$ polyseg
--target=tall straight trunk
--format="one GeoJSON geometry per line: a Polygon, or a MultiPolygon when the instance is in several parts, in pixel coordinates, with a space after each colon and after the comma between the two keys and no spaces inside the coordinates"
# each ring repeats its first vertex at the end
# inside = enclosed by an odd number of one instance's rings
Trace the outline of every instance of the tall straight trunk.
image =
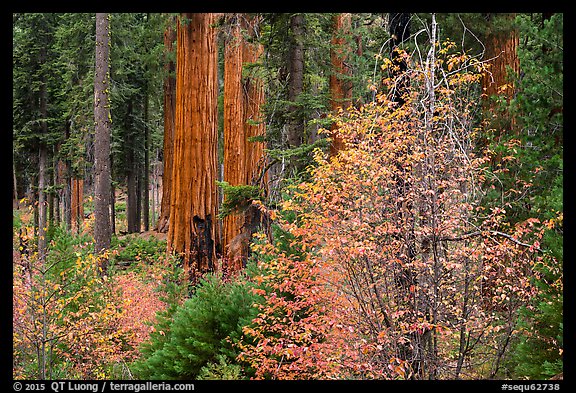
{"type": "MultiPolygon", "coordinates": [[[[115,201],[115,189],[114,182],[111,181],[110,194],[110,206],[111,206],[110,210],[111,230],[111,234],[115,234],[116,232],[116,224],[115,201]]],[[[111,153],[110,157],[111,179],[113,179],[114,175],[112,171],[114,167],[113,155],[111,153]]]]}
{"type": "MultiPolygon", "coordinates": [[[[46,227],[47,223],[46,208],[46,195],[45,191],[46,181],[47,153],[47,148],[46,143],[42,140],[40,140],[39,147],[39,155],[38,194],[38,254],[41,262],[44,263],[46,248],[46,227]]],[[[47,90],[45,78],[43,78],[40,89],[40,111],[42,118],[40,131],[42,135],[46,135],[48,131],[47,124],[47,90]]],[[[46,60],[46,48],[42,47],[40,51],[40,64],[44,64],[46,60]]]]}
{"type": "MultiPolygon", "coordinates": [[[[242,72],[242,53],[244,41],[239,21],[245,16],[241,14],[235,14],[229,19],[230,27],[230,34],[226,42],[224,52],[224,103],[223,114],[224,156],[223,179],[232,186],[243,185],[247,184],[247,176],[245,168],[246,155],[245,110],[243,99],[242,72]]],[[[232,239],[240,233],[244,218],[238,214],[230,214],[222,220],[222,244],[225,250],[232,239]]]]}
{"type": "MultiPolygon", "coordinates": [[[[136,148],[134,138],[130,131],[128,131],[126,137],[126,173],[127,195],[126,207],[127,223],[127,233],[134,233],[139,232],[140,226],[138,214],[138,173],[135,152],[136,148]]],[[[129,101],[128,103],[125,121],[125,126],[127,130],[131,130],[132,124],[131,119],[133,107],[132,101],[129,101]]]]}
{"type": "MultiPolygon", "coordinates": [[[[95,219],[94,226],[95,252],[100,253],[109,249],[111,240],[110,203],[111,183],[110,150],[110,138],[111,122],[109,89],[110,85],[109,40],[109,13],[96,13],[96,53],[94,87],[95,91],[94,113],[95,119],[95,158],[94,169],[95,179],[94,202],[94,213],[95,219]]],[[[104,273],[107,269],[107,258],[101,258],[98,263],[104,273]]]]}
{"type": "Polygon", "coordinates": [[[63,192],[63,212],[64,220],[67,230],[72,230],[72,216],[71,207],[72,191],[72,187],[71,168],[66,161],[65,172],[65,184],[63,192]]]}
{"type": "MultiPolygon", "coordinates": [[[[150,149],[148,120],[149,100],[148,81],[145,79],[144,94],[144,144],[145,142],[144,151],[144,161],[143,182],[142,186],[143,190],[142,201],[142,215],[144,228],[144,232],[149,230],[149,212],[150,208],[149,183],[150,170],[149,155],[149,147],[150,149]]],[[[146,15],[146,20],[148,23],[150,16],[148,12],[146,15]]],[[[147,72],[147,68],[146,66],[145,72],[147,72]]]]}
{"type": "Polygon", "coordinates": [[[127,223],[127,232],[132,233],[139,232],[138,228],[137,199],[137,176],[134,163],[133,151],[128,151],[129,158],[127,161],[128,170],[126,175],[127,191],[126,207],[127,223]]]}
{"type": "MultiPolygon", "coordinates": [[[[513,20],[516,14],[507,14],[502,17],[510,24],[510,28],[497,30],[488,32],[484,43],[486,49],[485,58],[490,59],[488,72],[483,74],[482,85],[484,100],[484,110],[489,116],[496,115],[498,120],[503,122],[504,128],[511,129],[515,128],[515,118],[505,110],[501,112],[497,110],[498,104],[494,101],[494,96],[503,96],[508,104],[515,94],[514,78],[518,75],[520,68],[518,53],[519,37],[517,28],[513,27],[513,20]],[[509,74],[509,69],[512,74],[509,74]]],[[[494,15],[490,15],[489,18],[494,18],[494,15]]]]}
{"type": "Polygon", "coordinates": [[[145,142],[144,155],[143,188],[142,205],[143,219],[144,231],[149,231],[149,225],[150,221],[149,214],[150,207],[149,198],[150,200],[149,191],[149,187],[150,165],[149,159],[150,139],[148,123],[148,108],[149,104],[148,102],[149,98],[148,89],[146,83],[144,102],[144,140],[145,142]]]}
{"type": "MultiPolygon", "coordinates": [[[[340,13],[333,16],[333,29],[330,52],[332,70],[329,79],[331,110],[336,113],[340,108],[345,110],[351,105],[352,93],[352,85],[351,81],[352,71],[351,67],[347,64],[348,56],[352,49],[349,42],[351,33],[351,23],[352,19],[350,13],[340,13]]],[[[343,140],[337,135],[333,135],[333,137],[330,153],[334,155],[343,148],[343,140]]]]}
{"type": "Polygon", "coordinates": [[[44,261],[46,250],[47,239],[46,238],[47,214],[46,203],[46,195],[45,191],[46,181],[47,150],[45,143],[41,142],[39,146],[39,163],[38,186],[38,254],[41,261],[44,261]]]}
{"type": "Polygon", "coordinates": [[[174,18],[172,18],[167,27],[164,33],[165,66],[164,91],[164,130],[163,153],[163,165],[162,194],[160,212],[157,225],[157,231],[164,233],[168,231],[170,212],[170,199],[172,182],[173,154],[174,130],[175,108],[176,80],[174,75],[175,71],[175,61],[169,60],[169,55],[173,50],[173,44],[176,39],[176,31],[173,27],[174,18]]]}
{"type": "MultiPolygon", "coordinates": [[[[264,151],[266,142],[250,140],[250,138],[260,137],[264,137],[266,133],[266,126],[264,117],[262,110],[265,103],[265,88],[263,80],[255,73],[249,73],[243,81],[244,125],[246,137],[244,138],[246,158],[245,161],[246,180],[248,184],[259,186],[262,191],[267,194],[268,190],[267,179],[267,173],[264,172],[265,164],[265,156],[264,151]]],[[[264,50],[263,45],[257,42],[244,42],[242,57],[243,65],[257,62],[263,54],[264,50]]],[[[259,20],[252,18],[247,21],[248,23],[246,27],[252,36],[258,27],[259,20]]]]}
{"type": "Polygon", "coordinates": [[[288,108],[290,118],[287,131],[287,138],[289,147],[293,148],[301,145],[304,132],[304,124],[300,115],[299,107],[295,103],[303,91],[304,63],[304,14],[295,14],[290,19],[290,29],[292,36],[289,52],[289,74],[288,101],[292,102],[288,108]]]}
{"type": "MultiPolygon", "coordinates": [[[[53,226],[55,222],[54,216],[55,206],[55,200],[54,196],[55,190],[53,187],[52,190],[48,193],[47,198],[47,206],[48,210],[47,217],[47,227],[49,228],[53,226]]],[[[55,182],[54,159],[53,158],[52,163],[48,181],[51,187],[55,186],[55,182]]],[[[54,154],[51,156],[54,157],[54,154]]]]}
{"type": "Polygon", "coordinates": [[[16,167],[15,160],[13,160],[13,194],[14,204],[18,210],[20,208],[19,204],[19,200],[17,188],[17,184],[16,167]]]}
{"type": "MultiPolygon", "coordinates": [[[[259,137],[260,139],[266,135],[266,124],[262,112],[265,102],[265,87],[263,81],[256,72],[247,74],[243,81],[244,105],[245,153],[245,167],[247,184],[258,187],[262,195],[268,195],[268,176],[266,168],[265,142],[252,139],[259,137]]],[[[265,218],[257,208],[250,206],[244,214],[242,234],[240,235],[244,242],[236,259],[235,269],[239,269],[245,267],[250,249],[249,243],[254,232],[264,224],[266,230],[265,218]]],[[[263,54],[265,48],[257,42],[245,42],[243,46],[243,64],[254,63],[258,61],[263,54]]],[[[252,35],[258,28],[259,20],[255,18],[250,18],[247,26],[248,30],[252,35]]]]}
{"type": "Polygon", "coordinates": [[[210,13],[182,14],[178,22],[177,33],[177,76],[174,141],[174,158],[168,238],[168,250],[180,254],[183,258],[185,271],[193,281],[199,274],[214,270],[216,260],[217,234],[217,205],[218,201],[216,184],[217,174],[217,96],[218,92],[216,31],[213,25],[216,19],[215,15],[210,13]]]}
{"type": "Polygon", "coordinates": [[[460,376],[468,350],[468,342],[467,322],[469,315],[469,303],[471,299],[470,290],[471,277],[470,270],[470,262],[469,258],[464,258],[464,270],[465,274],[464,279],[464,288],[462,302],[462,307],[460,317],[459,341],[458,358],[455,371],[455,379],[460,379],[460,376]]]}
{"type": "MultiPolygon", "coordinates": [[[[64,186],[62,192],[62,200],[63,220],[65,224],[67,230],[72,230],[71,215],[71,184],[72,172],[71,163],[69,159],[65,159],[61,164],[59,168],[60,175],[64,186]]],[[[69,120],[66,122],[65,133],[65,138],[67,141],[70,137],[70,133],[71,123],[69,120]]]]}
{"type": "Polygon", "coordinates": [[[139,233],[141,229],[142,219],[142,184],[143,182],[142,177],[142,173],[141,162],[139,161],[135,164],[136,182],[136,231],[134,231],[139,233]]]}
{"type": "MultiPolygon", "coordinates": [[[[47,246],[46,231],[47,222],[46,205],[46,195],[45,191],[46,181],[47,157],[48,153],[46,143],[41,137],[39,145],[39,152],[38,197],[38,251],[39,271],[42,272],[40,285],[45,286],[44,276],[47,246]]],[[[44,305],[41,319],[42,335],[38,358],[40,379],[46,379],[47,354],[46,349],[47,326],[46,319],[46,309],[44,305]]],[[[47,92],[46,79],[43,75],[40,88],[40,113],[42,118],[40,131],[42,136],[46,136],[48,131],[47,122],[48,111],[47,110],[47,92]]],[[[46,47],[42,46],[40,50],[40,64],[43,65],[46,61],[46,47]]]]}
{"type": "MultiPolygon", "coordinates": [[[[243,78],[243,69],[246,64],[256,62],[263,52],[263,46],[258,43],[251,43],[244,40],[244,35],[253,36],[259,21],[244,14],[237,14],[230,18],[230,35],[226,44],[225,53],[224,102],[224,158],[223,179],[231,185],[257,185],[265,191],[266,183],[265,174],[262,173],[264,165],[264,143],[250,140],[250,138],[265,135],[265,124],[262,120],[261,107],[264,102],[264,87],[261,79],[250,75],[243,78]]],[[[248,248],[247,243],[249,236],[242,236],[244,243],[241,247],[230,247],[233,240],[242,233],[249,233],[254,224],[248,221],[248,215],[244,214],[231,214],[224,218],[222,225],[222,244],[228,260],[228,271],[232,272],[240,270],[246,261],[248,248]]]]}
{"type": "Polygon", "coordinates": [[[61,166],[62,163],[60,159],[55,159],[53,169],[54,173],[53,177],[54,199],[55,197],[54,208],[55,206],[54,215],[54,220],[56,225],[59,226],[61,223],[62,214],[61,216],[61,199],[62,195],[61,188],[62,185],[61,166]]]}

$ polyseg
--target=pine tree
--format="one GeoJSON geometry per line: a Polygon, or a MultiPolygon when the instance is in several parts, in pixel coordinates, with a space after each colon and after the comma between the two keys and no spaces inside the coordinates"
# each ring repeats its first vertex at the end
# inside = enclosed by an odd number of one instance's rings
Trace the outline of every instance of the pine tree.
{"type": "Polygon", "coordinates": [[[156,335],[152,342],[146,343],[145,357],[134,365],[136,376],[143,379],[195,379],[202,371],[204,367],[210,367],[210,363],[217,363],[221,357],[234,364],[238,350],[234,344],[242,334],[242,327],[250,322],[258,310],[252,305],[261,298],[251,292],[251,285],[243,279],[232,281],[223,281],[221,275],[209,273],[198,282],[193,295],[175,310],[168,328],[163,335],[156,335]]]}

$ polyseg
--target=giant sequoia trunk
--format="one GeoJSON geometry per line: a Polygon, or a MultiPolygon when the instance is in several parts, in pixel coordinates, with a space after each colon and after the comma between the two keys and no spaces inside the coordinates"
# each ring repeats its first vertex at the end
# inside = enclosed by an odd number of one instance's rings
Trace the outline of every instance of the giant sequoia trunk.
{"type": "MultiPolygon", "coordinates": [[[[95,179],[94,202],[94,213],[95,219],[94,226],[95,252],[99,253],[109,249],[111,240],[110,205],[111,183],[110,150],[110,137],[111,123],[109,90],[110,86],[109,55],[109,15],[105,13],[96,13],[96,56],[94,86],[95,92],[94,112],[95,120],[95,160],[94,167],[95,179]]],[[[107,267],[107,260],[103,258],[100,261],[100,267],[104,272],[107,267]]]]}
{"type": "Polygon", "coordinates": [[[218,201],[216,184],[217,174],[217,48],[214,24],[216,15],[208,13],[197,13],[193,14],[182,14],[177,27],[176,97],[172,184],[168,239],[168,250],[179,254],[183,257],[184,267],[190,278],[194,278],[204,272],[213,270],[216,258],[217,236],[217,205],[218,201]]]}
{"type": "MultiPolygon", "coordinates": [[[[243,100],[245,108],[244,111],[244,127],[246,135],[244,140],[246,155],[245,169],[247,177],[247,184],[259,186],[266,195],[268,191],[267,184],[267,174],[264,170],[265,164],[265,153],[264,155],[265,142],[252,140],[249,138],[264,137],[266,132],[265,120],[263,116],[262,109],[265,103],[265,90],[263,80],[254,73],[248,73],[243,81],[244,93],[243,100]]],[[[242,58],[244,67],[248,64],[258,62],[264,51],[264,46],[257,42],[251,43],[246,42],[243,46],[242,58]]],[[[258,21],[252,18],[248,23],[247,27],[252,34],[258,27],[258,21]]]]}
{"type": "Polygon", "coordinates": [[[164,33],[165,64],[164,91],[164,131],[163,154],[162,198],[159,218],[157,224],[157,231],[165,234],[168,230],[170,211],[170,200],[172,180],[171,177],[173,165],[173,147],[174,129],[175,107],[176,81],[174,74],[175,70],[175,62],[169,59],[170,54],[173,50],[173,44],[176,39],[176,31],[173,27],[174,18],[168,25],[164,33]]]}
{"type": "MultiPolygon", "coordinates": [[[[496,110],[498,105],[494,99],[494,96],[502,96],[508,104],[515,94],[514,80],[516,75],[518,75],[520,66],[519,62],[518,53],[519,38],[517,29],[512,26],[515,14],[503,15],[503,19],[511,26],[508,28],[489,31],[485,37],[484,44],[486,49],[485,58],[489,60],[489,71],[483,74],[482,85],[484,97],[484,109],[485,113],[495,115],[497,121],[503,121],[503,128],[514,129],[514,117],[505,111],[501,112],[496,110]]],[[[487,16],[493,20],[494,15],[487,16]]]]}
{"type": "MultiPolygon", "coordinates": [[[[249,19],[243,14],[233,16],[230,20],[230,34],[226,44],[225,53],[224,108],[224,179],[229,185],[257,185],[264,189],[266,181],[265,174],[260,173],[263,169],[264,146],[263,142],[250,141],[251,137],[262,136],[265,132],[265,125],[261,118],[260,109],[264,102],[264,87],[261,78],[249,76],[243,77],[243,69],[245,64],[256,62],[264,50],[261,44],[248,42],[243,38],[245,33],[252,36],[258,22],[253,19],[249,19]]],[[[251,237],[250,228],[254,228],[254,223],[250,222],[250,214],[231,214],[224,218],[222,225],[222,244],[226,254],[228,262],[227,271],[239,271],[245,263],[247,257],[249,237],[251,237]],[[231,246],[234,240],[242,238],[233,243],[241,245],[239,247],[231,246]]]]}
{"type": "MultiPolygon", "coordinates": [[[[244,42],[240,25],[241,14],[237,14],[230,19],[230,33],[226,43],[224,57],[224,157],[223,180],[234,186],[247,183],[246,168],[246,150],[244,122],[245,122],[244,114],[242,78],[242,49],[244,42]]],[[[243,222],[241,215],[231,214],[222,219],[222,244],[225,250],[232,239],[240,233],[243,222]]]]}
{"type": "MultiPolygon", "coordinates": [[[[349,43],[349,37],[351,33],[351,13],[340,13],[333,16],[333,32],[330,52],[332,68],[332,72],[330,76],[329,83],[331,96],[330,103],[332,112],[337,112],[340,108],[345,110],[350,106],[352,95],[352,82],[351,84],[352,69],[347,63],[348,56],[351,51],[349,43]]],[[[343,140],[337,135],[332,135],[333,140],[331,147],[331,155],[335,155],[339,150],[343,148],[343,140]]]]}

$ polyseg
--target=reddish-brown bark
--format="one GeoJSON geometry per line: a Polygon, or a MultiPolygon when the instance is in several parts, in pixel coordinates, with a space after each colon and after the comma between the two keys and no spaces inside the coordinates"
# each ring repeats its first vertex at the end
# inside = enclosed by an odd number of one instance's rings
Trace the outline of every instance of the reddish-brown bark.
{"type": "Polygon", "coordinates": [[[84,217],[83,200],[83,179],[75,178],[71,179],[72,184],[71,201],[71,221],[72,231],[77,233],[81,233],[81,225],[83,221],[84,217]]]}
{"type": "MultiPolygon", "coordinates": [[[[226,44],[225,53],[224,108],[224,180],[231,185],[242,185],[251,184],[265,187],[266,181],[264,176],[257,185],[262,168],[264,153],[264,142],[251,142],[248,138],[264,135],[265,131],[265,125],[261,118],[261,106],[264,102],[264,85],[261,79],[250,75],[243,78],[243,69],[246,64],[256,62],[263,52],[262,44],[248,42],[243,38],[243,34],[252,35],[257,25],[257,20],[249,19],[243,14],[238,14],[230,18],[230,34],[226,44]]],[[[245,222],[247,217],[243,214],[231,214],[224,218],[222,225],[222,244],[229,264],[228,271],[239,271],[242,267],[242,261],[247,257],[247,241],[240,248],[232,245],[238,243],[240,238],[247,239],[245,222]]]]}
{"type": "MultiPolygon", "coordinates": [[[[483,74],[482,85],[484,100],[485,113],[496,113],[496,109],[497,105],[492,96],[503,96],[509,103],[515,94],[514,75],[518,75],[520,67],[518,55],[519,36],[516,27],[504,30],[492,31],[487,34],[484,44],[486,49],[485,58],[489,60],[489,71],[483,74]],[[510,69],[513,75],[508,74],[510,69]]],[[[508,119],[510,128],[514,129],[514,117],[505,112],[498,114],[504,118],[508,119]]],[[[512,23],[515,14],[510,14],[505,17],[512,23]]]]}
{"type": "Polygon", "coordinates": [[[217,94],[218,90],[217,69],[217,47],[214,23],[216,15],[209,13],[181,14],[177,27],[176,96],[172,184],[168,238],[168,250],[180,254],[183,258],[185,270],[192,279],[204,272],[213,270],[216,259],[217,233],[217,205],[218,201],[216,185],[217,173],[217,94]]]}
{"type": "MultiPolygon", "coordinates": [[[[163,167],[162,189],[162,198],[160,214],[157,225],[157,231],[164,233],[168,231],[170,211],[170,197],[172,181],[171,177],[173,164],[173,147],[175,107],[176,80],[174,75],[175,69],[175,63],[171,60],[166,60],[164,65],[166,74],[164,80],[164,119],[163,167]]],[[[164,45],[166,58],[173,50],[173,44],[176,40],[176,31],[173,27],[174,20],[171,20],[164,33],[164,45]]]]}
{"type": "MultiPolygon", "coordinates": [[[[246,150],[244,122],[244,112],[242,85],[242,52],[243,40],[239,19],[242,15],[235,15],[230,21],[229,37],[226,43],[224,65],[224,168],[223,179],[231,185],[246,184],[247,180],[245,165],[246,150]]],[[[243,222],[241,215],[231,214],[223,219],[222,226],[222,243],[225,248],[235,236],[240,233],[243,222]]]]}
{"type": "MultiPolygon", "coordinates": [[[[350,78],[352,75],[352,70],[347,63],[349,54],[351,50],[349,42],[351,31],[351,13],[340,13],[333,16],[333,33],[331,41],[331,48],[330,52],[332,68],[332,74],[330,75],[329,84],[331,96],[330,102],[332,111],[337,112],[340,108],[345,110],[351,105],[352,93],[352,84],[350,78]]],[[[343,142],[341,137],[336,134],[332,136],[331,155],[335,155],[343,146],[343,142]]]]}

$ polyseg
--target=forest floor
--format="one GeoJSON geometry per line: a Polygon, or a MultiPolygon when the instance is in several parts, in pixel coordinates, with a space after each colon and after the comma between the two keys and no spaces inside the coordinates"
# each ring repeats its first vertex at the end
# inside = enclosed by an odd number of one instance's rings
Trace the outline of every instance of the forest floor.
{"type": "Polygon", "coordinates": [[[123,234],[118,236],[118,239],[123,239],[127,237],[132,237],[136,236],[143,239],[148,240],[150,240],[150,238],[154,238],[158,240],[165,241],[167,240],[167,233],[162,233],[158,232],[153,229],[151,229],[147,231],[143,231],[139,233],[131,233],[123,234]]]}
{"type": "MultiPolygon", "coordinates": [[[[30,232],[33,225],[34,215],[34,210],[29,203],[25,201],[19,202],[13,200],[13,263],[21,263],[21,251],[22,242],[20,238],[23,234],[23,229],[27,227],[30,232]]],[[[152,239],[159,241],[167,241],[167,233],[160,233],[153,229],[153,225],[151,225],[151,229],[137,233],[125,233],[126,223],[126,219],[125,215],[116,214],[116,236],[119,241],[132,238],[139,238],[148,241],[152,239]]],[[[117,190],[116,197],[116,202],[121,204],[126,202],[126,196],[124,192],[117,190]]],[[[85,222],[93,216],[89,209],[85,218],[85,222]]],[[[31,239],[33,235],[31,232],[27,234],[28,239],[31,239]]],[[[126,246],[118,246],[119,251],[126,246]]],[[[83,231],[89,230],[86,226],[83,231]]]]}

